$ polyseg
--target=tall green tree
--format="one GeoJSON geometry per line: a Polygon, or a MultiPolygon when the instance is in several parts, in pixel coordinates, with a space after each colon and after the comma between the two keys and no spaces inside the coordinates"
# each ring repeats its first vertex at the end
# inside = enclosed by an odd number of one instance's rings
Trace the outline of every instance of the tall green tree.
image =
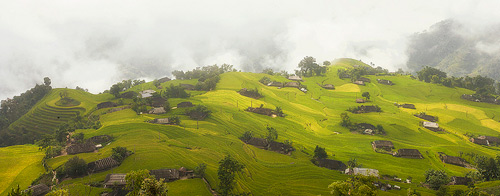
{"type": "Polygon", "coordinates": [[[429,184],[429,187],[435,190],[439,189],[442,186],[448,183],[449,182],[449,178],[445,171],[443,170],[438,170],[430,169],[425,172],[425,183],[429,184]]]}
{"type": "Polygon", "coordinates": [[[348,179],[344,181],[336,181],[329,185],[330,192],[332,195],[339,196],[375,196],[377,192],[377,189],[373,184],[376,178],[372,176],[368,176],[356,175],[357,176],[353,176],[348,179]]]}
{"type": "Polygon", "coordinates": [[[226,155],[225,158],[220,161],[219,162],[218,175],[220,192],[222,196],[226,196],[232,194],[232,191],[234,187],[234,183],[235,173],[240,172],[245,166],[239,162],[229,155],[226,155]]]}
{"type": "Polygon", "coordinates": [[[368,101],[370,98],[370,93],[368,92],[363,92],[362,95],[362,97],[366,98],[368,101]]]}
{"type": "Polygon", "coordinates": [[[268,132],[266,136],[266,139],[269,141],[273,141],[277,140],[278,136],[278,133],[276,129],[272,127],[267,126],[269,127],[267,127],[268,132]]]}
{"type": "Polygon", "coordinates": [[[317,145],[314,151],[314,155],[313,158],[320,159],[326,159],[328,156],[326,152],[325,148],[320,147],[317,145]]]}

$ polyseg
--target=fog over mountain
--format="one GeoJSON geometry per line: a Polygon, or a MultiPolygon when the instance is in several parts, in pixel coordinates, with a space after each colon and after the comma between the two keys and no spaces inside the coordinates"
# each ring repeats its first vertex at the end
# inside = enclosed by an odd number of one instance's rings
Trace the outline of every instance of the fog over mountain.
{"type": "Polygon", "coordinates": [[[473,76],[478,74],[500,80],[500,20],[495,24],[491,24],[486,27],[479,27],[453,20],[445,20],[431,26],[429,30],[415,34],[411,37],[407,52],[408,56],[408,68],[415,71],[419,70],[424,66],[429,66],[438,68],[454,76],[463,76],[468,75],[473,76]]]}
{"type": "MultiPolygon", "coordinates": [[[[59,0],[46,2],[38,1],[33,2],[0,0],[0,99],[14,96],[41,82],[44,76],[51,77],[53,87],[84,87],[95,93],[101,92],[122,79],[144,78],[149,80],[169,75],[174,69],[189,69],[206,65],[228,63],[244,71],[259,71],[265,68],[283,69],[292,72],[303,56],[312,56],[321,61],[344,57],[359,59],[393,70],[406,66],[408,60],[406,53],[409,41],[416,50],[423,47],[414,33],[419,32],[440,21],[452,19],[463,25],[471,25],[481,31],[500,20],[500,13],[496,10],[500,5],[499,1],[423,1],[413,2],[391,1],[268,1],[260,0],[240,2],[223,0],[201,1],[128,1],[119,0],[103,1],[91,0],[78,2],[59,0]]],[[[494,51],[497,45],[485,42],[476,46],[477,50],[494,51]]]]}

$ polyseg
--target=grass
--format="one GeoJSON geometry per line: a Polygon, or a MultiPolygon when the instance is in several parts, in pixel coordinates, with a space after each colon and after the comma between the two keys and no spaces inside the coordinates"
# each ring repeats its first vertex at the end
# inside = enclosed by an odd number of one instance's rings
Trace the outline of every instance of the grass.
{"type": "MultiPolygon", "coordinates": [[[[129,109],[101,115],[102,128],[95,130],[77,130],[84,133],[86,138],[98,135],[107,134],[115,137],[114,142],[95,153],[85,153],[77,155],[88,162],[110,156],[112,147],[123,146],[135,152],[118,167],[112,170],[94,174],[90,177],[79,178],[63,182],[63,186],[81,187],[88,181],[103,181],[108,173],[125,173],[132,170],[186,167],[191,170],[200,163],[208,164],[206,179],[217,189],[217,164],[226,154],[230,154],[246,166],[243,172],[237,175],[236,189],[241,192],[250,192],[256,195],[329,195],[328,185],[337,180],[347,179],[346,175],[339,172],[317,167],[309,161],[315,146],[325,147],[330,158],[345,162],[354,157],[364,167],[378,169],[381,174],[396,175],[401,178],[413,177],[414,184],[391,183],[402,187],[401,191],[378,192],[382,195],[404,195],[409,187],[416,188],[425,195],[431,195],[435,192],[416,186],[425,179],[423,175],[427,169],[443,169],[450,175],[462,176],[470,170],[442,163],[438,157],[438,152],[444,152],[449,155],[458,156],[460,152],[473,152],[481,155],[494,156],[500,152],[498,147],[484,147],[473,144],[463,135],[467,132],[497,136],[500,132],[500,106],[471,102],[460,99],[461,94],[473,92],[465,89],[446,87],[414,80],[407,76],[366,76],[373,81],[377,79],[387,79],[395,82],[394,87],[371,82],[364,86],[353,85],[348,79],[338,79],[336,70],[364,64],[353,59],[341,59],[335,61],[324,76],[305,78],[303,84],[307,85],[309,92],[304,93],[294,88],[277,88],[263,85],[257,81],[265,76],[277,81],[286,82],[286,78],[256,73],[231,72],[222,75],[215,91],[193,93],[189,99],[168,99],[172,107],[184,100],[208,106],[213,112],[209,118],[199,122],[199,130],[196,122],[183,115],[185,109],[175,109],[164,115],[137,114],[129,109]],[[388,134],[384,136],[378,135],[372,136],[353,133],[339,125],[341,113],[354,106],[359,106],[354,100],[360,97],[362,92],[368,92],[372,95],[368,105],[378,105],[383,109],[381,113],[349,114],[353,122],[360,123],[364,122],[383,126],[388,134]],[[291,140],[297,150],[289,156],[259,149],[243,143],[237,138],[246,131],[253,131],[256,136],[265,136],[267,126],[275,127],[279,134],[278,141],[291,140]],[[423,155],[425,159],[406,159],[373,152],[370,142],[383,139],[392,141],[396,148],[417,148],[423,155]],[[436,133],[419,126],[421,119],[412,116],[419,111],[440,117],[439,123],[448,133],[436,133]],[[286,117],[272,117],[246,112],[246,107],[262,105],[267,108],[282,107],[286,117]],[[144,121],[160,117],[174,116],[181,116],[181,126],[148,124],[144,121]],[[257,100],[240,95],[236,92],[242,88],[257,89],[265,96],[257,100]],[[415,104],[417,109],[413,110],[395,107],[394,102],[415,104]],[[325,90],[317,84],[335,84],[336,90],[325,90]]],[[[206,195],[208,191],[200,179],[170,182],[170,195],[185,195],[188,187],[193,194],[206,195]]],[[[81,92],[68,91],[81,103],[78,107],[83,108],[82,113],[89,113],[97,103],[114,99],[109,95],[72,94],[81,92]]],[[[23,118],[44,120],[36,110],[70,112],[54,105],[58,97],[51,93],[52,98],[46,98],[32,111],[37,113],[23,118]]],[[[75,155],[52,158],[48,164],[56,168],[75,155]]],[[[158,90],[151,82],[134,87],[129,90],[138,91],[148,89],[158,90]]],[[[174,80],[162,84],[162,86],[183,83],[195,84],[196,80],[182,81],[174,80]]]]}
{"type": "Polygon", "coordinates": [[[12,146],[8,147],[0,148],[0,195],[6,195],[13,188],[17,187],[18,183],[22,188],[26,188],[39,174],[44,172],[43,167],[40,162],[44,155],[42,151],[39,151],[37,146],[29,145],[20,145],[16,146],[12,146]]]}

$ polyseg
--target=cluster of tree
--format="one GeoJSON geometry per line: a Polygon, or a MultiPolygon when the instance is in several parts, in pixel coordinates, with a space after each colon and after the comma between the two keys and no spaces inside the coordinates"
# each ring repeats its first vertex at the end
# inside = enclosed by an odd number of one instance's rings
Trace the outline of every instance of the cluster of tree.
{"type": "Polygon", "coordinates": [[[126,195],[131,196],[148,196],[152,195],[159,196],[167,196],[168,188],[167,183],[163,181],[163,179],[158,180],[153,176],[151,176],[150,171],[146,170],[139,170],[135,171],[128,172],[125,178],[126,182],[126,187],[130,192],[126,195]]]}
{"type": "Polygon", "coordinates": [[[286,78],[288,78],[290,75],[287,71],[283,70],[278,72],[274,72],[273,69],[269,68],[267,68],[265,69],[261,72],[269,75],[273,75],[282,76],[286,78]]]}
{"type": "Polygon", "coordinates": [[[496,158],[489,157],[483,156],[476,156],[476,157],[474,162],[481,179],[487,181],[500,180],[500,155],[497,155],[496,158]]]}
{"type": "Polygon", "coordinates": [[[462,77],[447,77],[447,73],[435,68],[426,66],[421,70],[417,72],[419,80],[429,83],[441,84],[448,87],[456,87],[465,88],[471,90],[476,91],[476,95],[479,95],[483,97],[488,97],[492,94],[500,94],[500,83],[495,84],[495,80],[491,78],[478,75],[474,77],[468,77],[470,76],[462,77]]]}
{"type": "Polygon", "coordinates": [[[326,65],[324,66],[320,66],[320,65],[316,63],[316,59],[314,57],[306,56],[299,62],[298,66],[299,70],[295,70],[295,74],[299,76],[310,77],[316,75],[316,76],[320,76],[325,73],[326,73],[327,69],[326,65]]]}
{"type": "Polygon", "coordinates": [[[198,79],[198,83],[195,86],[195,90],[199,90],[208,91],[215,89],[216,85],[220,79],[219,75],[226,72],[236,72],[237,70],[233,68],[233,65],[228,64],[224,64],[220,66],[214,65],[210,66],[198,67],[190,71],[185,72],[181,70],[176,70],[172,72],[176,79],[185,80],[194,79],[198,79]]]}
{"type": "Polygon", "coordinates": [[[19,96],[15,96],[11,99],[2,100],[0,107],[0,146],[6,146],[19,144],[30,143],[34,141],[38,136],[26,132],[22,130],[9,130],[9,125],[17,120],[26,113],[52,89],[51,84],[50,78],[46,77],[44,79],[44,84],[37,84],[32,88],[23,93],[19,96]]]}
{"type": "MultiPolygon", "coordinates": [[[[340,126],[345,127],[352,131],[354,131],[358,130],[358,124],[356,123],[351,122],[350,118],[348,114],[348,113],[345,112],[340,114],[341,120],[340,126]]],[[[382,125],[378,124],[376,127],[376,130],[373,130],[375,134],[380,134],[384,135],[386,133],[384,128],[382,125]]],[[[364,131],[363,129],[362,131],[364,131]]]]}
{"type": "Polygon", "coordinates": [[[198,105],[194,107],[194,108],[186,110],[185,113],[188,116],[192,119],[197,120],[202,120],[207,117],[212,113],[206,106],[202,105],[198,105]]]}
{"type": "MultiPolygon", "coordinates": [[[[148,102],[151,103],[151,99],[149,98],[144,99],[135,97],[137,98],[132,99],[134,100],[133,101],[131,109],[135,111],[138,114],[148,111],[147,104],[148,106],[148,102]]],[[[168,105],[170,105],[169,103],[168,105]]]]}
{"type": "Polygon", "coordinates": [[[265,85],[267,85],[273,81],[268,77],[265,76],[263,77],[258,81],[261,83],[265,85]]]}
{"type": "Polygon", "coordinates": [[[132,153],[131,151],[127,150],[127,148],[126,147],[122,147],[118,146],[119,147],[112,148],[112,153],[111,158],[112,158],[118,162],[120,163],[128,156],[132,153]]]}
{"type": "Polygon", "coordinates": [[[190,97],[190,94],[187,93],[184,88],[180,86],[180,84],[176,86],[172,84],[168,87],[166,87],[164,92],[162,95],[162,97],[169,98],[186,98],[190,97]]]}
{"type": "Polygon", "coordinates": [[[342,79],[343,78],[350,78],[352,83],[353,82],[359,80],[360,77],[364,75],[375,75],[377,74],[382,75],[386,75],[389,73],[387,69],[383,69],[382,67],[376,67],[376,68],[364,66],[359,66],[351,69],[338,69],[337,72],[338,77],[342,79]]]}
{"type": "Polygon", "coordinates": [[[229,155],[227,155],[220,161],[219,162],[219,166],[217,174],[219,181],[219,193],[223,196],[234,195],[233,190],[235,182],[234,183],[235,174],[241,171],[245,168],[245,166],[229,155]]]}
{"type": "Polygon", "coordinates": [[[238,92],[241,94],[241,95],[257,99],[261,98],[263,95],[259,93],[258,89],[256,88],[254,89],[243,89],[238,92]]]}
{"type": "Polygon", "coordinates": [[[80,104],[80,102],[70,97],[68,91],[66,90],[64,90],[59,93],[60,99],[60,100],[55,103],[56,105],[65,107],[70,106],[76,106],[80,104]]]}
{"type": "Polygon", "coordinates": [[[324,159],[328,158],[327,152],[326,152],[325,148],[319,147],[318,144],[315,148],[313,158],[316,159],[324,159]]]}
{"type": "MultiPolygon", "coordinates": [[[[33,195],[33,191],[31,189],[25,190],[21,190],[18,184],[17,188],[12,188],[10,192],[9,191],[8,196],[31,196],[33,195]]],[[[47,196],[68,196],[70,195],[67,189],[56,189],[44,195],[47,196]]]]}
{"type": "MultiPolygon", "coordinates": [[[[136,86],[145,83],[145,80],[122,80],[124,81],[115,84],[110,87],[109,92],[117,98],[120,96],[120,92],[126,91],[127,90],[134,86],[136,86]]],[[[106,94],[106,91],[105,92],[106,94]]]]}
{"type": "Polygon", "coordinates": [[[339,196],[373,196],[377,195],[377,187],[375,187],[374,183],[376,179],[375,177],[371,176],[356,175],[350,177],[344,181],[338,181],[334,182],[328,186],[332,195],[339,196]]]}

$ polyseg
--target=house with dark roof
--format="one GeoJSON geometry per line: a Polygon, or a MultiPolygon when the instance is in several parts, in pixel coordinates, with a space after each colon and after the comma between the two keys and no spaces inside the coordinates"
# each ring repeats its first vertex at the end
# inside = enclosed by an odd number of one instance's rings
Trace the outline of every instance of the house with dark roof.
{"type": "Polygon", "coordinates": [[[150,173],[153,177],[154,176],[157,180],[164,179],[164,181],[169,182],[177,180],[180,178],[179,171],[180,170],[174,169],[159,169],[155,170],[151,170],[150,173]]]}
{"type": "Polygon", "coordinates": [[[94,152],[96,149],[94,144],[90,142],[85,142],[87,143],[79,144],[74,144],[66,148],[66,152],[71,155],[76,154],[83,153],[94,152]]]}
{"type": "Polygon", "coordinates": [[[392,81],[381,79],[377,79],[378,83],[386,85],[394,85],[392,81]]]}
{"type": "Polygon", "coordinates": [[[195,86],[191,84],[182,84],[181,82],[180,86],[186,90],[195,90],[195,86]]]}
{"type": "Polygon", "coordinates": [[[422,119],[432,122],[437,122],[438,120],[438,118],[434,116],[428,115],[424,113],[421,113],[413,115],[415,116],[422,119]]]}
{"type": "Polygon", "coordinates": [[[416,109],[415,105],[414,104],[410,104],[404,103],[406,104],[402,104],[401,107],[409,109],[416,109]]]}
{"type": "Polygon", "coordinates": [[[326,84],[322,86],[324,89],[329,89],[334,90],[335,88],[333,84],[326,84]]]}
{"type": "Polygon", "coordinates": [[[379,107],[375,105],[368,106],[366,105],[360,105],[362,106],[358,106],[357,108],[358,109],[353,112],[354,113],[362,113],[377,112],[381,112],[381,111],[380,107],[379,107]]]}
{"type": "Polygon", "coordinates": [[[284,143],[274,141],[270,141],[268,146],[267,149],[271,151],[277,152],[283,154],[288,154],[296,149],[293,148],[293,147],[285,145],[284,143]]]}
{"type": "Polygon", "coordinates": [[[398,149],[398,151],[393,153],[393,156],[405,158],[412,158],[419,159],[423,159],[423,157],[420,152],[416,149],[398,149]]]}
{"type": "Polygon", "coordinates": [[[362,81],[366,83],[366,82],[370,82],[372,81],[368,78],[364,77],[361,77],[357,80],[362,81]]]}
{"type": "Polygon", "coordinates": [[[31,196],[43,196],[50,192],[50,188],[45,184],[39,184],[31,186],[29,188],[24,191],[28,191],[31,190],[32,192],[31,196]]]}
{"type": "Polygon", "coordinates": [[[103,103],[99,103],[97,106],[98,109],[107,108],[113,107],[117,107],[118,105],[116,103],[112,102],[101,102],[103,103]]]}
{"type": "Polygon", "coordinates": [[[147,113],[152,114],[163,114],[167,112],[165,111],[164,107],[156,107],[158,108],[154,108],[148,111],[150,112],[147,113]]]}
{"type": "Polygon", "coordinates": [[[247,111],[260,114],[270,116],[274,115],[274,110],[273,110],[269,108],[257,108],[249,107],[248,106],[247,111]]]}
{"type": "Polygon", "coordinates": [[[320,159],[318,160],[317,161],[317,165],[320,167],[322,167],[333,170],[344,171],[347,167],[343,162],[335,160],[329,159],[320,159]]]}
{"type": "Polygon", "coordinates": [[[499,137],[489,136],[480,136],[477,138],[481,139],[485,139],[488,140],[488,141],[490,145],[493,144],[500,144],[500,139],[499,137]]]}
{"type": "Polygon", "coordinates": [[[297,82],[286,82],[284,87],[288,87],[299,88],[300,86],[301,85],[297,82]]]}
{"type": "Polygon", "coordinates": [[[360,80],[353,82],[354,84],[361,85],[365,86],[365,83],[362,81],[358,81],[360,80]]]}
{"type": "Polygon", "coordinates": [[[375,169],[363,168],[349,168],[345,169],[345,174],[352,175],[357,175],[370,176],[379,177],[379,171],[375,169]]]}
{"type": "Polygon", "coordinates": [[[177,108],[189,107],[193,107],[194,105],[190,102],[182,102],[177,104],[177,108]]]}
{"type": "Polygon", "coordinates": [[[475,138],[471,138],[470,141],[476,144],[481,145],[490,146],[490,144],[488,140],[486,139],[475,138]]]}
{"type": "Polygon", "coordinates": [[[394,150],[394,146],[392,142],[391,141],[383,140],[377,140],[372,142],[372,146],[374,150],[378,149],[382,149],[386,151],[392,151],[393,148],[394,150]]]}
{"type": "Polygon", "coordinates": [[[107,175],[104,181],[104,188],[122,188],[126,186],[126,179],[125,181],[126,174],[122,173],[118,173],[116,174],[107,174],[107,175]]]}
{"type": "Polygon", "coordinates": [[[269,144],[266,139],[262,138],[260,138],[252,137],[251,139],[246,142],[246,143],[262,149],[263,149],[267,148],[269,144]]]}
{"type": "Polygon", "coordinates": [[[141,95],[141,98],[145,98],[152,97],[153,95],[153,93],[157,92],[153,90],[145,90],[138,93],[141,95]]]}
{"type": "Polygon", "coordinates": [[[108,170],[119,165],[120,163],[110,157],[106,157],[108,158],[101,159],[93,162],[88,163],[88,168],[90,171],[97,172],[101,171],[108,170]]]}
{"type": "Polygon", "coordinates": [[[466,167],[468,164],[465,160],[459,157],[453,156],[449,156],[441,153],[439,156],[439,157],[443,163],[451,164],[463,167],[466,167]]]}

